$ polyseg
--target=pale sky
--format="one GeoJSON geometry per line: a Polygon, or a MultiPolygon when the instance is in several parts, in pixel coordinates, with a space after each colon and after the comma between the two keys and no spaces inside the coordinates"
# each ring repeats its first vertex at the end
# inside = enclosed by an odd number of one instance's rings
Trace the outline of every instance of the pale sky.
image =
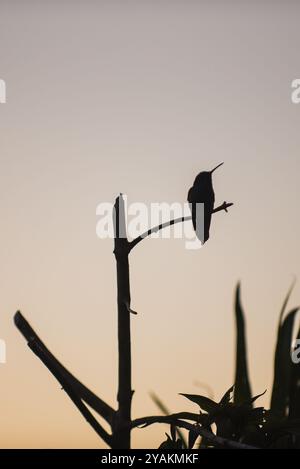
{"type": "MultiPolygon", "coordinates": [[[[173,412],[196,408],[177,393],[206,393],[196,382],[209,383],[217,399],[233,384],[234,364],[233,294],[236,283],[240,278],[247,319],[251,379],[254,393],[270,390],[277,321],[282,300],[295,275],[299,277],[299,189],[300,106],[291,103],[291,81],[300,77],[299,53],[300,33],[299,26],[300,4],[295,1],[147,1],[42,1],[0,0],[0,78],[7,82],[7,104],[0,104],[0,210],[2,222],[0,238],[0,337],[7,343],[7,363],[0,365],[1,401],[0,446],[5,447],[105,447],[44,366],[32,353],[13,324],[13,314],[19,308],[56,356],[83,382],[111,404],[116,405],[117,368],[115,264],[112,241],[96,238],[96,205],[112,201],[119,192],[127,194],[129,202],[185,202],[188,190],[198,172],[226,162],[213,176],[217,204],[226,200],[236,203],[229,213],[215,214],[210,239],[200,251],[187,251],[182,240],[144,240],[131,255],[132,308],[140,314],[132,318],[134,418],[158,412],[148,393],[154,390],[173,412]]],[[[157,447],[169,428],[160,425],[133,433],[133,447],[157,447]]],[[[299,281],[291,298],[291,307],[300,302],[299,281]]],[[[259,401],[268,406],[269,393],[259,401]]]]}

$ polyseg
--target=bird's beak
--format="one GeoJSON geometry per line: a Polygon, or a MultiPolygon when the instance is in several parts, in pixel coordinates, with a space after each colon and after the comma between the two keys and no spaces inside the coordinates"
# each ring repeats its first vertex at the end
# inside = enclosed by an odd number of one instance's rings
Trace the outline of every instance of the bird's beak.
{"type": "Polygon", "coordinates": [[[225,163],[223,162],[221,163],[214,168],[214,169],[210,171],[211,174],[218,168],[225,163]]]}

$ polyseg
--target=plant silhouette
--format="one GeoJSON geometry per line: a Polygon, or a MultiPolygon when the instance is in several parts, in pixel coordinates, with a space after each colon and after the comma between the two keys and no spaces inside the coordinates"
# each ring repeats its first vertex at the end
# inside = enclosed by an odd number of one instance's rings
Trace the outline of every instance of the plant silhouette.
{"type": "MultiPolygon", "coordinates": [[[[274,360],[274,377],[270,409],[266,410],[262,407],[253,408],[253,404],[267,391],[252,397],[247,362],[247,352],[245,328],[245,318],[240,297],[240,284],[236,287],[235,304],[235,312],[237,337],[236,344],[236,358],[235,385],[230,388],[218,402],[201,395],[181,394],[198,406],[200,412],[196,414],[188,412],[183,412],[159,417],[161,423],[170,423],[171,431],[160,447],[166,449],[183,448],[185,444],[184,438],[180,435],[175,435],[174,428],[183,428],[188,430],[188,448],[192,449],[201,437],[200,448],[221,447],[247,449],[261,448],[272,449],[279,448],[300,449],[300,363],[294,363],[291,358],[292,341],[295,317],[300,308],[294,308],[284,317],[287,305],[292,289],[290,289],[284,301],[280,314],[274,360]],[[216,430],[211,429],[214,423],[216,430]]],[[[157,422],[153,416],[137,421],[140,426],[147,426],[157,422]]],[[[300,342],[300,329],[296,336],[300,342]]],[[[160,408],[164,412],[164,408],[158,400],[160,408]]]]}

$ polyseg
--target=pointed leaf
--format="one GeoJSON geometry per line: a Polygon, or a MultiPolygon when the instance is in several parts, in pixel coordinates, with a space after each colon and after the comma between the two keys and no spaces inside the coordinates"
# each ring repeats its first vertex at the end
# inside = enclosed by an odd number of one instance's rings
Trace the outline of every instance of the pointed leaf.
{"type": "Polygon", "coordinates": [[[199,395],[185,394],[181,393],[179,394],[185,397],[191,401],[199,405],[201,409],[208,413],[214,412],[219,409],[219,404],[208,398],[204,396],[199,395]]]}
{"type": "Polygon", "coordinates": [[[174,444],[170,437],[166,432],[165,434],[167,438],[164,442],[162,442],[158,449],[172,449],[174,448],[174,444]]]}
{"type": "Polygon", "coordinates": [[[232,396],[231,396],[234,389],[234,386],[232,386],[224,395],[220,401],[221,406],[222,405],[227,404],[230,402],[232,396]]]}
{"type": "Polygon", "coordinates": [[[200,433],[196,432],[195,428],[194,428],[189,431],[188,440],[188,449],[193,449],[195,443],[199,436],[199,434],[200,433]]]}
{"type": "Polygon", "coordinates": [[[172,422],[170,425],[170,431],[172,440],[176,442],[176,427],[172,422]]]}
{"type": "Polygon", "coordinates": [[[292,363],[290,353],[291,351],[292,337],[295,318],[299,308],[295,308],[287,315],[279,327],[278,332],[277,343],[275,352],[274,369],[274,377],[271,402],[271,410],[280,416],[285,417],[287,413],[287,409],[289,402],[290,386],[290,382],[292,367],[292,363]]]}
{"type": "Polygon", "coordinates": [[[234,403],[242,403],[245,401],[250,400],[252,394],[248,375],[247,350],[244,314],[240,298],[240,284],[238,284],[236,290],[235,307],[236,331],[236,365],[235,378],[234,399],[234,403]]]}
{"type": "Polygon", "coordinates": [[[294,288],[296,281],[295,279],[294,279],[289,289],[285,298],[280,312],[279,319],[279,328],[282,322],[283,316],[287,306],[289,300],[292,292],[294,288]]]}
{"type": "MultiPolygon", "coordinates": [[[[158,396],[154,393],[150,393],[150,396],[151,398],[163,415],[170,415],[170,412],[168,408],[158,396]]],[[[182,441],[182,445],[184,449],[187,449],[187,444],[184,436],[182,431],[178,428],[176,428],[177,434],[181,441],[182,441]]]]}
{"type": "MultiPolygon", "coordinates": [[[[290,392],[289,413],[289,419],[300,419],[300,363],[292,363],[291,367],[292,367],[290,383],[290,392]]],[[[297,344],[300,344],[300,328],[297,335],[297,344]]],[[[296,344],[296,348],[298,348],[296,344]]]]}
{"type": "Polygon", "coordinates": [[[151,398],[156,405],[159,410],[165,415],[169,415],[170,413],[169,409],[168,408],[158,396],[153,392],[151,392],[150,395],[151,398]]]}
{"type": "Polygon", "coordinates": [[[250,401],[251,405],[253,403],[259,398],[264,395],[267,391],[266,389],[265,391],[251,398],[250,401]]]}

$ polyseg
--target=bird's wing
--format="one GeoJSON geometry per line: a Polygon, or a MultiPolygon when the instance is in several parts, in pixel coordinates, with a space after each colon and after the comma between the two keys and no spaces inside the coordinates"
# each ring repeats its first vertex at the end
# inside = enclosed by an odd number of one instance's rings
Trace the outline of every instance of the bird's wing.
{"type": "Polygon", "coordinates": [[[188,192],[188,196],[187,198],[188,202],[193,202],[194,200],[194,189],[195,188],[191,187],[188,192]]]}

